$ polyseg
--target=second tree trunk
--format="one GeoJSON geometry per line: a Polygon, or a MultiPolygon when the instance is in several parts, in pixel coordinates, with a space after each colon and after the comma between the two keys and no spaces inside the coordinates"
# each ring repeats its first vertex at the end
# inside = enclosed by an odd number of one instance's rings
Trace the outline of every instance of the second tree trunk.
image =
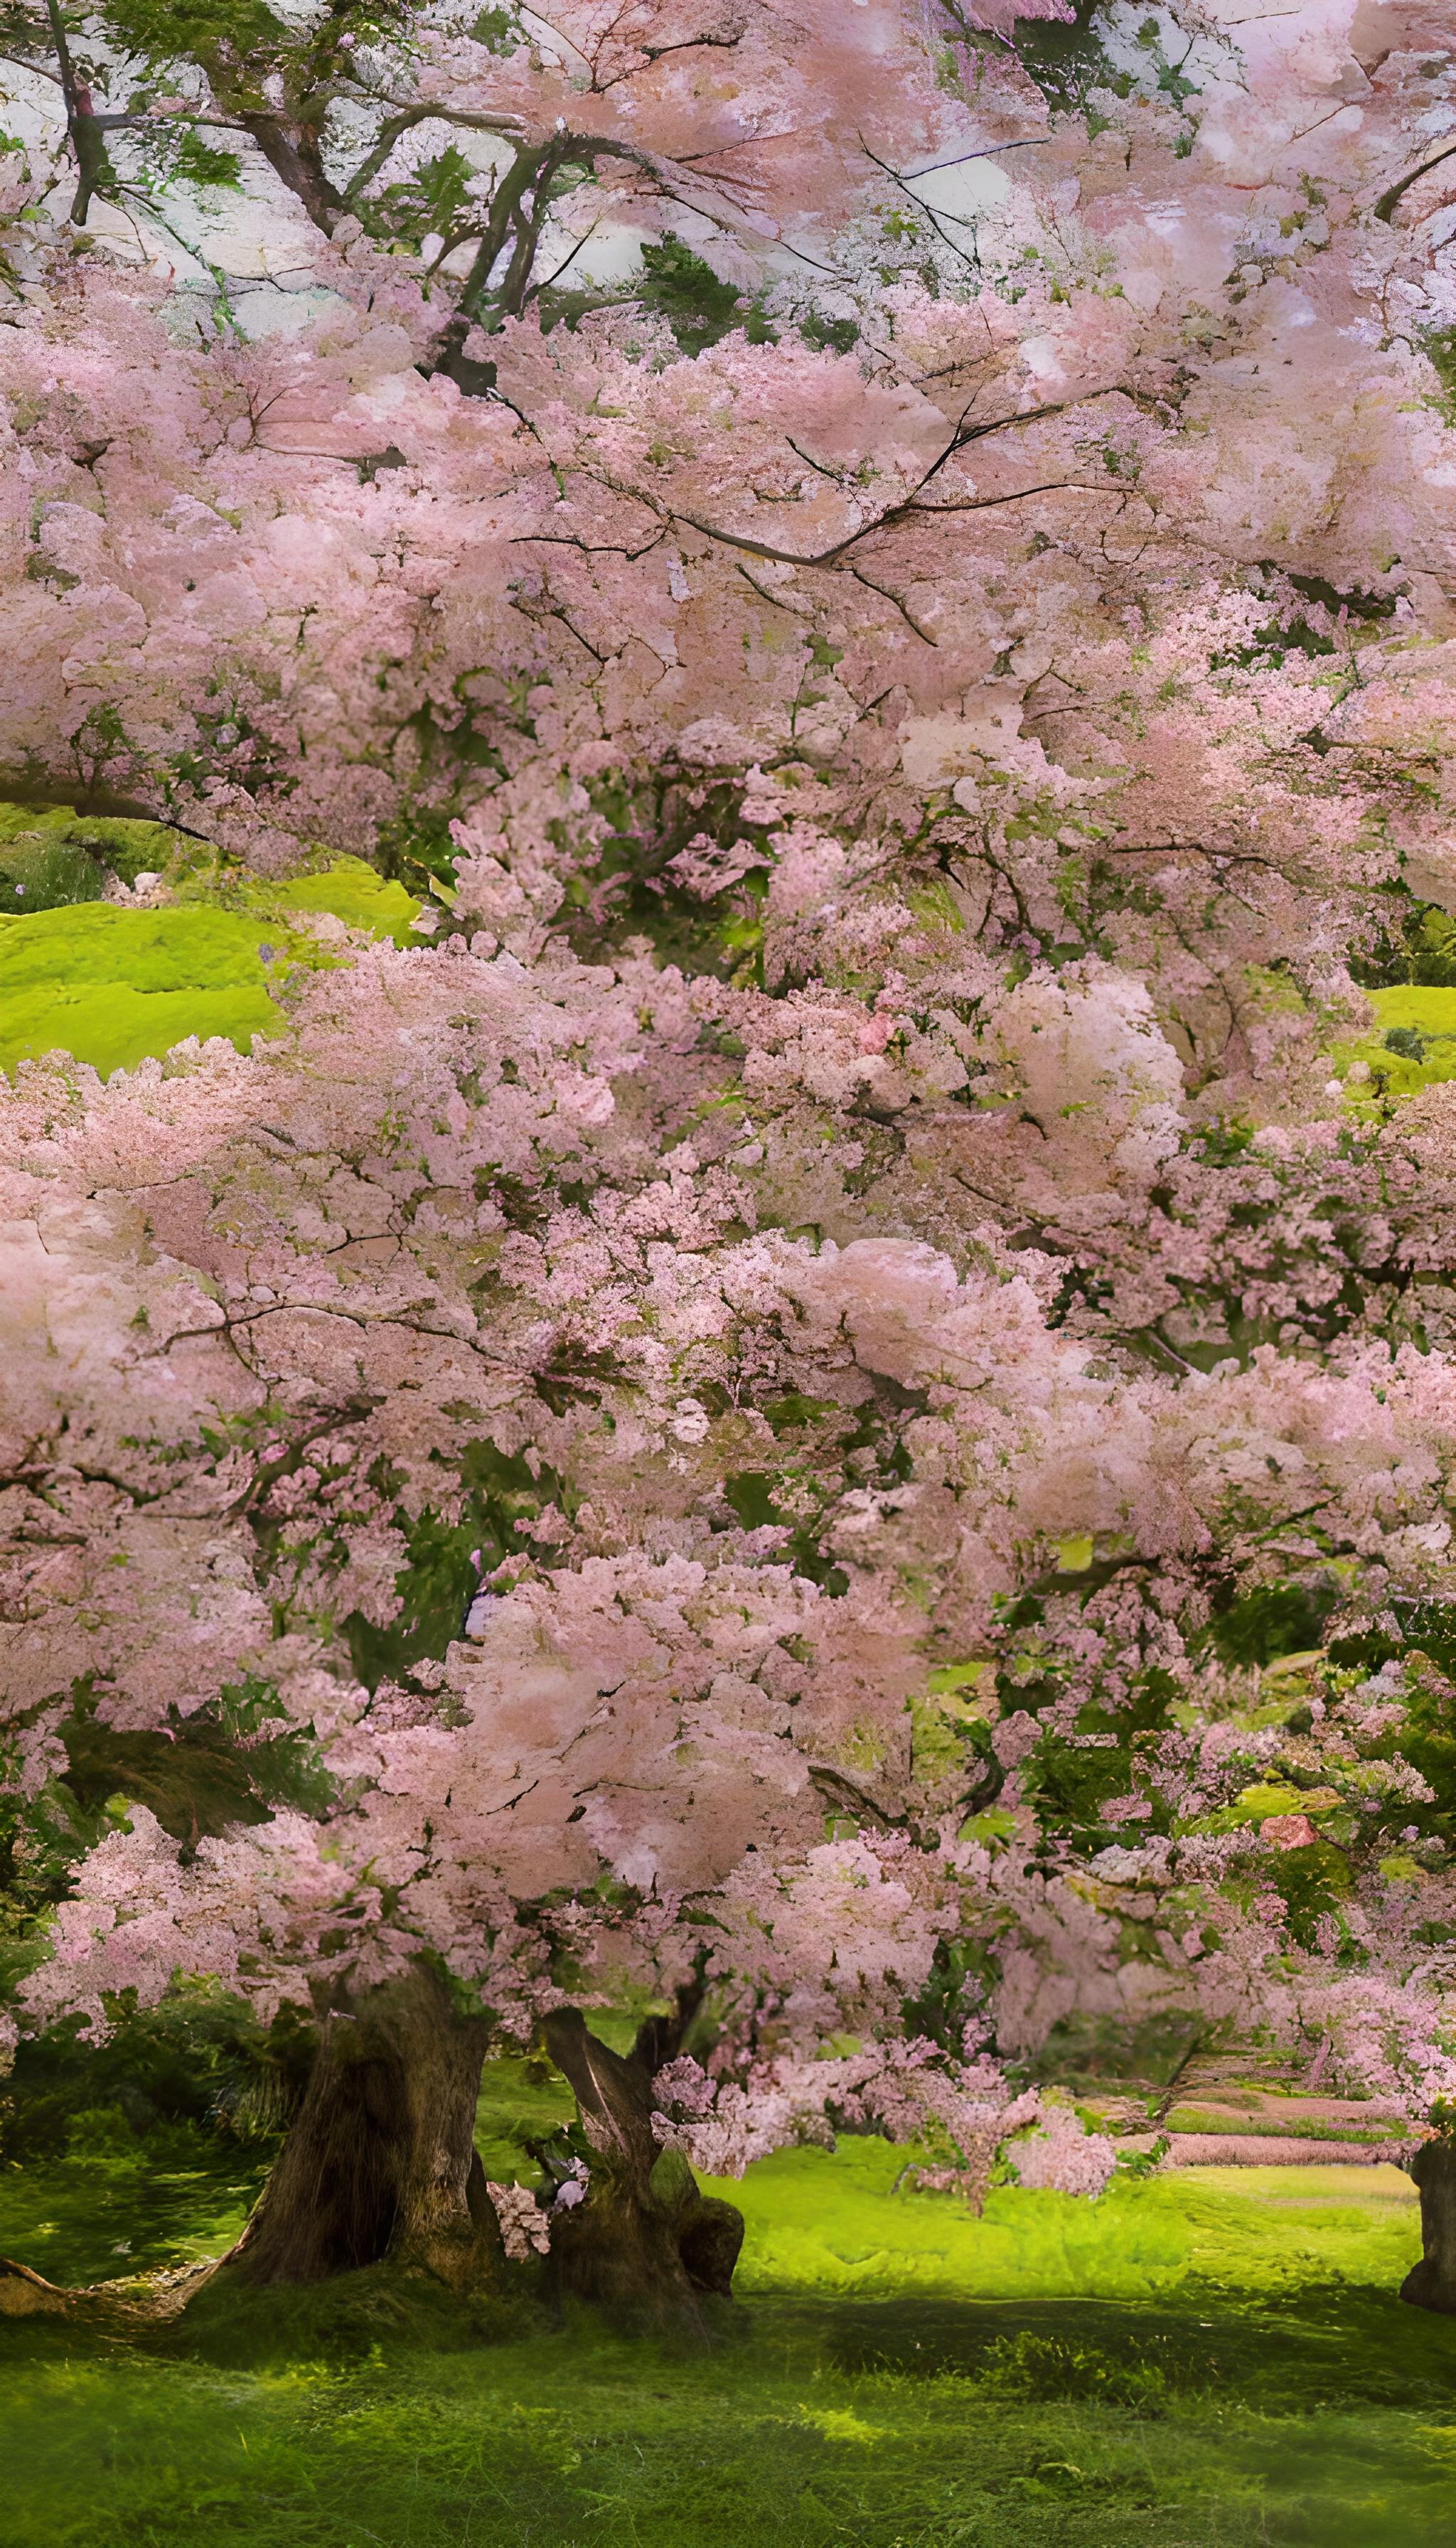
{"type": "Polygon", "coordinates": [[[1423,2255],[1403,2283],[1401,2296],[1407,2303],[1444,2314],[1456,2315],[1456,2145],[1442,2138],[1428,2141],[1417,2152],[1409,2170],[1420,2190],[1423,2255]]]}
{"type": "Polygon", "coordinates": [[[665,2053],[660,2021],[648,2021],[630,2057],[619,2055],[589,2032],[579,2010],[558,2010],[546,2018],[546,2048],[576,2093],[583,2127],[593,2151],[588,2195],[578,2208],[557,2214],[552,2227],[552,2259],[561,2286],[598,2303],[637,2314],[696,2316],[702,2294],[727,2295],[745,2230],[742,2217],[732,2205],[700,2193],[684,2156],[663,2148],[652,2131],[651,2077],[665,2053]]]}

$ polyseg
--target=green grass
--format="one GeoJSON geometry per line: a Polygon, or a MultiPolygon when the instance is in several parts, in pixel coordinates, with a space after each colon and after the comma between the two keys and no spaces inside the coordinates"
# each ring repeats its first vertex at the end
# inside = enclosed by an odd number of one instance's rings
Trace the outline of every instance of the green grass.
{"type": "Polygon", "coordinates": [[[1355,1061],[1369,1065],[1370,1082],[1349,1084],[1346,1098],[1357,1113],[1368,1110],[1376,1093],[1398,1098],[1456,1075],[1456,987],[1398,986],[1364,992],[1378,1019],[1372,1036],[1337,1047],[1332,1055],[1333,1067],[1343,1075],[1355,1061]],[[1419,1056],[1390,1048],[1384,1040],[1391,1032],[1413,1032],[1424,1048],[1419,1056]]]}
{"type": "Polygon", "coordinates": [[[327,962],[324,949],[289,924],[293,915],[331,913],[349,927],[413,945],[410,925],[420,907],[399,882],[388,882],[359,861],[339,859],[321,869],[271,887],[251,882],[213,900],[210,886],[185,886],[175,904],[139,910],[90,900],[0,921],[0,1070],[59,1048],[107,1075],[167,1051],[190,1036],[227,1038],[245,1053],[254,1035],[278,1036],[286,1030],[286,1016],[273,995],[292,965],[327,962]]]}
{"type": "Polygon", "coordinates": [[[935,2299],[973,2292],[988,2301],[1086,2294],[1133,2302],[1175,2292],[1193,2281],[1216,2283],[1233,2295],[1280,2292],[1315,2275],[1394,2290],[1419,2253],[1417,2202],[1410,2180],[1393,2167],[1191,2169],[1143,2180],[1116,2179],[1099,2203],[1011,2185],[991,2191],[981,2220],[948,2198],[893,2187],[907,2153],[868,2138],[842,2140],[834,2155],[813,2148],[786,2149],[754,2166],[742,2186],[712,2183],[710,2189],[738,2203],[750,2225],[740,2282],[744,2292],[812,2291],[857,2297],[913,2291],[935,2299]]]}
{"type": "Polygon", "coordinates": [[[287,881],[273,890],[273,898],[288,912],[332,914],[350,927],[394,940],[400,946],[416,946],[421,943],[410,927],[421,906],[399,880],[387,880],[362,861],[337,857],[325,868],[287,881]]]}
{"type": "Polygon", "coordinates": [[[160,1055],[189,1037],[226,1037],[246,1052],[255,1034],[281,1034],[286,1021],[270,994],[270,969],[258,957],[264,930],[248,915],[202,907],[136,911],[90,902],[44,912],[0,928],[0,1066],[12,1071],[19,1060],[59,1048],[107,1075],[152,1054],[160,1055]]]}
{"type": "Polygon", "coordinates": [[[0,2449],[9,2478],[0,2523],[4,2548],[191,2548],[202,2539],[290,2548],[1217,2548],[1318,2541],[1321,2548],[1424,2548],[1450,2538],[1456,2429],[1449,2420],[1450,2342],[1417,2373],[1418,2399],[1371,2395],[1369,2356],[1391,2332],[1369,2313],[1343,2347],[1309,2323],[1250,2325],[1223,2345],[1194,2320],[1127,2320],[1091,2304],[1081,2310],[943,2313],[913,2338],[903,2314],[759,2307],[745,2330],[707,2351],[613,2339],[586,2326],[447,2355],[374,2354],[346,2367],[307,2361],[248,2374],[32,2343],[0,2394],[0,2449]]]}
{"type": "Polygon", "coordinates": [[[271,2153],[183,2126],[153,2131],[141,2144],[114,2106],[74,2117],[68,2153],[37,2165],[0,2164],[0,2252],[60,2284],[77,2284],[149,2271],[225,2250],[236,2237],[262,2183],[271,2153]]]}
{"type": "MultiPolygon", "coordinates": [[[[954,2199],[892,2189],[905,2153],[851,2138],[837,2152],[783,2151],[726,2189],[749,2220],[740,2294],[709,2344],[621,2338],[590,2320],[467,2320],[407,2301],[372,2276],[210,2327],[201,2319],[136,2346],[39,2320],[0,2322],[0,2548],[1443,2548],[1456,2537],[1456,2323],[1405,2309],[1395,2295],[1418,2244],[1413,2187],[1390,2168],[1202,2170],[1115,2185],[1097,2206],[1010,2186],[994,2192],[979,2224],[954,2199]]],[[[0,2248],[62,2280],[216,2251],[235,2233],[267,2154],[180,2124],[136,2140],[116,2109],[74,2121],[69,2155],[0,2172],[0,2248]]],[[[479,2134],[492,2173],[525,2172],[521,2137],[547,2134],[571,2103],[544,2063],[493,2064],[479,2134]]]]}

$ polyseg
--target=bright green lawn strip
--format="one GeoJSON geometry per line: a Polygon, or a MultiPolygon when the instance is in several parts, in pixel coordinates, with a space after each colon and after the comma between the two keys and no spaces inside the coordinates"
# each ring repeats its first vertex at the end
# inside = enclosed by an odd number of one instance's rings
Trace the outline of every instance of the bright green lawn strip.
{"type": "MultiPolygon", "coordinates": [[[[1456,987],[1396,986],[1364,993],[1378,1019],[1374,1034],[1335,1048],[1331,1056],[1334,1068],[1343,1075],[1358,1060],[1384,1081],[1384,1094],[1393,1097],[1407,1096],[1421,1087],[1456,1077],[1456,987]],[[1383,1040],[1390,1031],[1413,1029],[1427,1047],[1422,1060],[1388,1049],[1383,1040]]],[[[1368,1083],[1355,1082],[1346,1093],[1357,1109],[1369,1105],[1373,1093],[1368,1083]]]]}
{"type": "Polygon", "coordinates": [[[18,1060],[61,1048],[106,1075],[167,1050],[191,1036],[228,1038],[246,1052],[254,1034],[280,1034],[286,1022],[269,994],[269,973],[258,957],[259,926],[241,914],[206,908],[134,911],[93,903],[59,908],[0,927],[0,1066],[12,1071],[18,1060]]]}
{"type": "Polygon", "coordinates": [[[283,1035],[287,1019],[271,994],[292,964],[316,966],[333,961],[319,942],[289,927],[289,915],[330,912],[349,927],[414,945],[409,926],[419,907],[401,885],[387,881],[358,861],[344,860],[277,887],[250,884],[223,901],[184,899],[153,911],[96,903],[66,906],[0,923],[0,1070],[59,1048],[105,1075],[166,1052],[189,1038],[226,1038],[246,1053],[254,1035],[283,1035]]]}
{"type": "Polygon", "coordinates": [[[1280,2289],[1313,2272],[1394,2289],[1419,2253],[1418,2211],[1410,2179],[1389,2167],[1187,2170],[1140,2181],[1116,2179],[1099,2202],[1012,2186],[991,2191],[981,2220],[946,2196],[891,2190],[908,2154],[876,2138],[845,2138],[833,2154],[810,2148],[784,2150],[752,2166],[742,2183],[712,2183],[709,2189],[740,2205],[749,2225],[739,2282],[745,2291],[831,2290],[850,2295],[891,2290],[1005,2298],[1092,2292],[1132,2300],[1171,2291],[1193,2278],[1239,2292],[1280,2289]]]}

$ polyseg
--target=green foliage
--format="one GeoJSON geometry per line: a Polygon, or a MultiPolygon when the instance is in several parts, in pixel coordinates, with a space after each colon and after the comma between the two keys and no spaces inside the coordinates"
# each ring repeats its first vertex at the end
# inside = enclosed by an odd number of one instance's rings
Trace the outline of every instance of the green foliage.
{"type": "Polygon", "coordinates": [[[1320,1578],[1314,1581],[1265,1587],[1232,1602],[1215,1617],[1209,1633],[1211,1642],[1221,1661],[1229,1666],[1264,1667],[1283,1655],[1309,1652],[1321,1644],[1325,1623],[1341,1598],[1341,1588],[1332,1579],[1320,1578]]]}
{"type": "Polygon", "coordinates": [[[1439,386],[1437,397],[1432,401],[1446,424],[1456,426],[1456,326],[1422,331],[1417,340],[1436,373],[1439,386]]]}
{"type": "Polygon", "coordinates": [[[1076,2012],[1053,2027],[1031,2066],[1031,2076],[1040,2083],[1064,2085],[1086,2094],[1123,2082],[1138,2093],[1146,2081],[1172,2082],[1196,2044],[1195,2023],[1186,2012],[1171,2011],[1151,2016],[1131,2018],[1114,2013],[1076,2012]]]}
{"type": "Polygon", "coordinates": [[[693,356],[713,344],[740,322],[738,287],[720,280],[710,265],[673,232],[658,242],[645,242],[642,251],[643,279],[633,294],[649,312],[667,321],[683,353],[693,356]]]}
{"type": "Polygon", "coordinates": [[[1278,1852],[1267,1871],[1267,1882],[1284,1897],[1289,1930],[1299,1945],[1313,1951],[1317,1946],[1320,1920],[1336,1913],[1339,1902],[1353,1889],[1350,1866],[1342,1851],[1324,1838],[1311,1845],[1278,1852]]]}
{"type": "Polygon", "coordinates": [[[415,246],[431,230],[447,237],[472,204],[466,188],[478,171],[456,145],[452,144],[415,168],[408,179],[392,185],[359,206],[373,224],[379,224],[393,234],[410,239],[415,246]]]}
{"type": "Polygon", "coordinates": [[[170,184],[181,183],[199,189],[237,189],[240,184],[241,160],[236,152],[216,146],[192,124],[179,120],[160,120],[146,129],[145,178],[150,190],[160,191],[170,184]]]}
{"type": "Polygon", "coordinates": [[[470,32],[475,41],[495,52],[507,56],[526,41],[519,18],[511,7],[493,5],[482,9],[472,25],[470,32]]]}
{"type": "MultiPolygon", "coordinates": [[[[397,1506],[393,1519],[406,1537],[410,1558],[395,1580],[401,1604],[393,1620],[382,1628],[355,1611],[342,1622],[356,1671],[371,1689],[386,1676],[399,1680],[424,1658],[442,1659],[449,1644],[462,1635],[468,1607],[480,1582],[526,1545],[514,1524],[537,1515],[551,1502],[572,1510],[571,1491],[548,1465],[533,1471],[524,1457],[503,1454],[488,1439],[469,1443],[458,1461],[458,1517],[452,1521],[430,1504],[415,1516],[397,1506]]],[[[388,1493],[388,1478],[377,1481],[388,1493]]]]}
{"type": "Polygon", "coordinates": [[[1016,31],[1016,51],[1025,69],[1054,110],[1085,113],[1088,93],[1099,87],[1126,98],[1136,85],[1130,72],[1117,70],[1102,42],[1105,0],[1077,0],[1073,23],[1050,19],[1019,22],[1016,31]]]}
{"type": "MultiPolygon", "coordinates": [[[[1104,39],[1127,33],[1114,25],[1117,14],[1106,0],[1076,0],[1074,24],[1053,20],[1022,21],[1016,29],[1015,46],[1023,64],[1053,110],[1084,116],[1090,136],[1108,128],[1108,120],[1095,103],[1095,92],[1108,92],[1120,99],[1164,97],[1183,115],[1187,101],[1199,94],[1199,82],[1186,76],[1187,44],[1179,60],[1169,59],[1159,19],[1149,14],[1136,30],[1134,43],[1145,59],[1136,69],[1119,63],[1104,39]]],[[[1197,124],[1189,117],[1173,148],[1181,158],[1190,152],[1197,124]]]]}
{"type": "MultiPolygon", "coordinates": [[[[27,2234],[27,2222],[46,2219],[66,2188],[51,2175],[51,2163],[64,2160],[89,2181],[102,2165],[115,2180],[130,2179],[130,2199],[145,2202],[156,2171],[185,2163],[216,2191],[238,2176],[238,2146],[248,2143],[253,2171],[264,2168],[306,2074],[313,2037],[299,2012],[287,2008],[268,2029],[219,1983],[196,1981],[174,1987],[157,2007],[142,2011],[118,2009],[113,2032],[98,2046],[75,2020],[22,2043],[12,2076],[0,2084],[0,2252],[27,2234]],[[99,2141],[93,2118],[103,2110],[114,2119],[99,2141]],[[15,2169],[36,2171],[23,2183],[15,2169]]],[[[76,2280],[104,2270],[97,2241],[113,2218],[109,2211],[94,2225],[85,2218],[85,2183],[74,2185],[76,2246],[46,2266],[40,2254],[28,2250],[38,2269],[76,2280]]],[[[165,2195],[157,2210],[155,2264],[173,2261],[176,2237],[190,2234],[185,2206],[165,2195]]]]}
{"type": "Polygon", "coordinates": [[[565,910],[573,946],[585,960],[598,960],[626,938],[645,933],[662,964],[677,964],[686,973],[712,973],[742,986],[762,982],[763,905],[767,889],[766,869],[757,866],[720,892],[705,897],[677,881],[672,862],[700,835],[724,852],[757,828],[742,821],[743,781],[701,778],[671,771],[636,788],[616,774],[588,784],[594,806],[607,826],[592,864],[579,866],[568,882],[565,910]]]}
{"type": "Polygon", "coordinates": [[[1371,1675],[1390,1659],[1404,1660],[1408,1675],[1406,1713],[1397,1744],[1394,1736],[1381,1751],[1399,1750],[1433,1790],[1433,1805],[1402,1804],[1399,1819],[1450,1841],[1456,1825],[1456,1706],[1450,1687],[1456,1677],[1456,1604],[1445,1602],[1402,1603],[1403,1635],[1379,1630],[1331,1642],[1328,1661],[1338,1670],[1371,1675]]]}
{"type": "Polygon", "coordinates": [[[1401,1737],[1401,1752],[1434,1792],[1435,1806],[1407,1815],[1420,1827],[1448,1831],[1456,1817],[1456,1709],[1444,1688],[1415,1681],[1401,1737]]]}
{"type": "Polygon", "coordinates": [[[288,22],[260,0],[107,0],[99,14],[103,26],[116,43],[150,65],[193,59],[207,65],[225,59],[279,62],[298,42],[288,22]]]}
{"type": "Polygon", "coordinates": [[[800,323],[800,332],[806,341],[817,350],[830,350],[844,354],[850,353],[860,338],[859,322],[850,318],[828,318],[811,313],[800,323]]]}
{"type": "Polygon", "coordinates": [[[456,848],[450,832],[450,814],[442,812],[435,814],[421,813],[387,824],[381,831],[378,850],[379,868],[387,879],[403,881],[412,892],[453,891],[456,848]]]}
{"type": "Polygon", "coordinates": [[[746,1472],[729,1475],[723,1482],[724,1497],[742,1527],[748,1531],[770,1526],[788,1527],[790,1534],[783,1551],[796,1572],[821,1585],[835,1598],[849,1592],[849,1577],[821,1548],[822,1518],[815,1516],[796,1522],[774,1502],[773,1486],[766,1473],[746,1472]]]}
{"type": "Polygon", "coordinates": [[[173,1709],[168,1730],[120,1732],[97,1717],[94,1701],[85,1698],[57,1728],[69,1762],[61,1781],[84,1814],[94,1815],[113,1798],[146,1806],[173,1837],[187,1843],[226,1831],[229,1825],[261,1823],[276,1806],[320,1813],[332,1795],[311,1735],[287,1723],[275,1699],[254,1727],[238,1728],[235,1711],[223,1704],[181,1719],[173,1709]]]}
{"type": "Polygon", "coordinates": [[[1388,964],[1357,968],[1357,978],[1372,988],[1394,987],[1403,979],[1413,986],[1456,987],[1456,920],[1438,906],[1417,904],[1409,899],[1399,945],[1389,945],[1388,964]]]}

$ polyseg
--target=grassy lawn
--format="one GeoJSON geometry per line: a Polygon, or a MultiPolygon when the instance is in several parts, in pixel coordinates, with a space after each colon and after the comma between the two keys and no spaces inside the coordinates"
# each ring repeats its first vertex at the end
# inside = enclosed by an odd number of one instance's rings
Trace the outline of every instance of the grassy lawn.
{"type": "MultiPolygon", "coordinates": [[[[954,2199],[893,2189],[904,2154],[870,2138],[776,2155],[730,2191],[749,2217],[740,2301],[705,2346],[610,2336],[593,2323],[434,2322],[378,2283],[282,2308],[235,2334],[187,2325],[139,2350],[38,2320],[0,2322],[0,2548],[1231,2548],[1285,2542],[1343,2548],[1456,2541],[1456,2324],[1403,2308],[1395,2293],[1418,2246],[1413,2189],[1394,2168],[1201,2170],[1115,2184],[1099,2204],[1003,2187],[977,2223],[954,2199]]],[[[262,2167],[238,2146],[182,2127],[138,2144],[119,2115],[95,2115],[61,2157],[0,2175],[0,2248],[62,2280],[220,2249],[237,2228],[262,2167]]],[[[553,2100],[520,2070],[497,2082],[482,2128],[493,2161],[504,2155],[512,2123],[541,2127],[553,2100]]]]}
{"type": "Polygon", "coordinates": [[[0,1070],[13,1072],[18,1062],[61,1048],[106,1076],[167,1051],[188,1038],[227,1038],[245,1053],[254,1035],[277,1037],[287,1033],[287,1017],[274,995],[294,966],[327,963],[326,949],[292,924],[305,916],[330,915],[350,929],[417,946],[410,927],[420,906],[400,884],[387,882],[356,860],[336,859],[326,866],[270,887],[254,881],[230,885],[222,901],[211,882],[180,888],[176,902],[158,908],[130,908],[92,899],[15,917],[0,904],[0,1070]]]}

